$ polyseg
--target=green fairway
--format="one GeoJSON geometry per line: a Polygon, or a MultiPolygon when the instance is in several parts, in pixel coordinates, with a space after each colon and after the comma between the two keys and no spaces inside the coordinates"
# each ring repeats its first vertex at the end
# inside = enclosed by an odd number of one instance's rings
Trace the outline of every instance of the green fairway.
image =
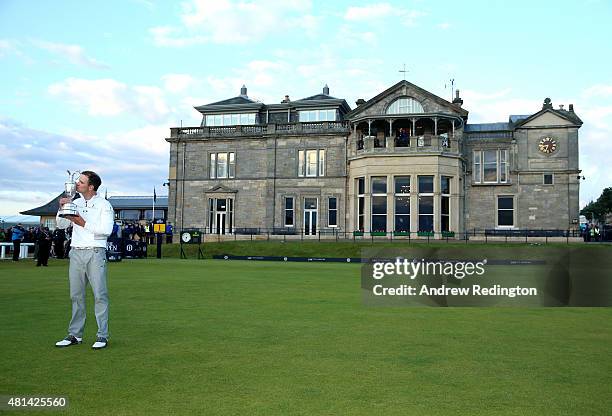
{"type": "Polygon", "coordinates": [[[52,260],[48,268],[35,268],[32,261],[0,262],[0,314],[1,336],[0,395],[68,396],[68,414],[141,415],[162,414],[226,415],[320,415],[608,415],[612,406],[610,387],[612,368],[612,309],[608,308],[447,308],[367,307],[362,304],[359,265],[201,260],[149,259],[109,264],[110,316],[110,342],[107,350],[91,351],[96,329],[92,296],[88,294],[88,321],[83,345],[61,349],[53,344],[65,336],[70,313],[66,260],[52,260]]]}

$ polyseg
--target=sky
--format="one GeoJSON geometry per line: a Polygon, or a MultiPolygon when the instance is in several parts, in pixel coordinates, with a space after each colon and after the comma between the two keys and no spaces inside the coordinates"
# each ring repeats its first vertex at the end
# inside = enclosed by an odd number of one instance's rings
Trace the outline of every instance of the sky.
{"type": "Polygon", "coordinates": [[[236,96],[245,83],[249,97],[267,103],[279,103],[286,94],[294,100],[320,93],[326,83],[332,96],[345,99],[354,109],[356,98],[370,99],[405,77],[399,70],[406,66],[406,80],[446,99],[451,99],[450,80],[454,80],[469,113],[468,123],[507,121],[510,114],[532,114],[540,110],[544,99],[550,97],[554,106],[572,104],[584,123],[579,134],[582,181],[580,197],[581,207],[601,194],[602,189],[612,185],[612,1],[568,1],[314,1],[290,0],[274,1],[192,0],[181,2],[134,0],[95,2],[74,1],[36,2],[0,0],[0,215],[12,215],[44,204],[62,192],[67,170],[95,170],[104,180],[100,192],[115,195],[151,195],[155,186],[158,195],[167,194],[169,146],[165,139],[173,126],[198,126],[202,118],[193,107],[236,96]]]}

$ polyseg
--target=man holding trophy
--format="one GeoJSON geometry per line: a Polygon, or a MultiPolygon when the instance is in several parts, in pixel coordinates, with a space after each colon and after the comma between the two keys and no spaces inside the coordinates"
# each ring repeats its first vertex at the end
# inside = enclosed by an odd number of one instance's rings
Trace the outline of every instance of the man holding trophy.
{"type": "Polygon", "coordinates": [[[72,225],[73,229],[70,255],[69,280],[72,305],[72,314],[66,338],[56,343],[56,347],[66,347],[81,343],[85,324],[86,314],[85,299],[87,282],[91,285],[95,301],[95,312],[98,328],[96,342],[92,345],[92,349],[101,349],[106,347],[108,342],[108,312],[109,300],[106,279],[106,247],[107,237],[111,234],[114,220],[114,212],[110,203],[96,193],[101,183],[101,178],[93,171],[84,171],[75,179],[79,172],[72,173],[68,172],[70,178],[65,187],[66,197],[59,199],[60,208],[56,217],[57,228],[65,229],[72,225]],[[80,198],[73,200],[78,192],[80,198]]]}

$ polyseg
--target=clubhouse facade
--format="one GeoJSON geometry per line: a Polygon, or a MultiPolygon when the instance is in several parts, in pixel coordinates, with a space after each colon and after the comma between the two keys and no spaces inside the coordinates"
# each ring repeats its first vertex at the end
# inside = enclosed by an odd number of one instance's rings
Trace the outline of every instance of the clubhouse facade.
{"type": "Polygon", "coordinates": [[[259,232],[308,236],[327,235],[334,233],[447,237],[473,230],[569,230],[577,227],[580,181],[578,131],[582,124],[572,106],[554,108],[549,98],[530,115],[510,115],[505,122],[470,124],[459,91],[451,103],[407,81],[401,81],[367,101],[358,100],[353,110],[344,99],[332,97],[327,86],[318,94],[292,102],[287,95],[280,104],[266,104],[249,99],[245,86],[239,96],[195,108],[202,114],[202,124],[197,127],[171,128],[169,178],[168,219],[177,229],[199,229],[208,234],[226,235],[259,232]]]}

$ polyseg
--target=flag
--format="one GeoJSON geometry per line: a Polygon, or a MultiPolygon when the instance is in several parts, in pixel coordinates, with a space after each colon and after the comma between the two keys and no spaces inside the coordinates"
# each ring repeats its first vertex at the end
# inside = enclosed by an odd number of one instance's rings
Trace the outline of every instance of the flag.
{"type": "Polygon", "coordinates": [[[156,193],[155,188],[154,186],[153,201],[156,202],[156,193]]]}

